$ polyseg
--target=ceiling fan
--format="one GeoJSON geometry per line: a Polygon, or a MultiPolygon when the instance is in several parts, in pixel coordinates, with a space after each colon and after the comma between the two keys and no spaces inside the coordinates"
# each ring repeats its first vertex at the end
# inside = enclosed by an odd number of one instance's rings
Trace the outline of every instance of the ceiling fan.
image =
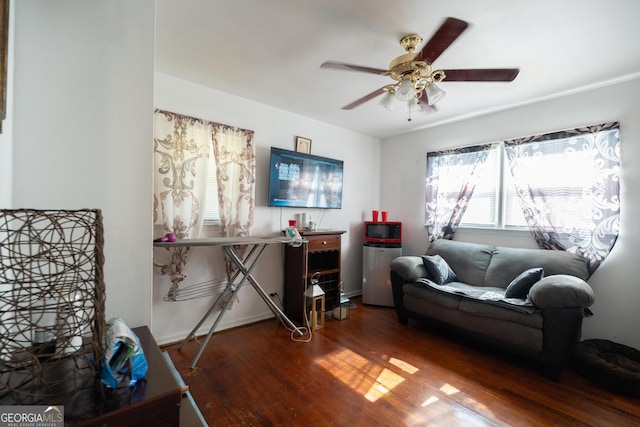
{"type": "Polygon", "coordinates": [[[448,17],[436,32],[420,51],[414,51],[422,42],[422,38],[416,34],[407,35],[400,40],[400,45],[408,52],[392,60],[388,70],[368,67],[332,61],[324,62],[321,67],[376,74],[391,77],[394,82],[376,90],[346,105],[341,109],[350,110],[380,95],[385,94],[380,103],[385,107],[391,109],[395,98],[406,103],[409,113],[434,106],[446,93],[434,84],[444,81],[449,82],[462,81],[489,82],[509,82],[514,80],[520,71],[516,68],[500,69],[433,69],[432,64],[462,33],[468,26],[467,22],[454,18],[448,17]]]}

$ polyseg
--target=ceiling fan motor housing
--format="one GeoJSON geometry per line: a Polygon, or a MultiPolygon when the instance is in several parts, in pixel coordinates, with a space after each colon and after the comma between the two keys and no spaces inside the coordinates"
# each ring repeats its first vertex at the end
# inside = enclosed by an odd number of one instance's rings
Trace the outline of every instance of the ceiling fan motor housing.
{"type": "Polygon", "coordinates": [[[415,50],[422,41],[422,37],[416,34],[411,34],[403,37],[400,41],[401,46],[408,52],[397,57],[389,64],[389,70],[382,74],[390,77],[399,82],[406,80],[410,80],[415,87],[416,91],[416,96],[419,98],[423,89],[430,84],[442,81],[446,76],[443,70],[437,70],[432,72],[432,67],[430,63],[420,60],[415,59],[420,55],[415,50]]]}

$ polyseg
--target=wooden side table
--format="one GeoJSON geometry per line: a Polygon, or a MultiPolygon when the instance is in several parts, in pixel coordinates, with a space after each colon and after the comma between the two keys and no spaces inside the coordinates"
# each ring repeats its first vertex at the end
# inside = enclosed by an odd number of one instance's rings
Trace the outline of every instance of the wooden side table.
{"type": "Polygon", "coordinates": [[[290,246],[285,247],[285,264],[284,307],[285,314],[304,323],[304,313],[306,304],[304,292],[309,283],[309,279],[315,274],[319,272],[318,283],[325,293],[325,304],[326,310],[330,310],[339,304],[339,286],[341,279],[341,235],[346,232],[342,230],[327,230],[314,232],[308,231],[300,231],[301,236],[307,241],[298,247],[290,246]]]}
{"type": "Polygon", "coordinates": [[[169,427],[179,427],[180,409],[182,394],[181,387],[163,356],[155,340],[148,327],[144,326],[131,329],[140,340],[148,365],[148,370],[143,384],[138,385],[144,388],[144,392],[134,397],[123,398],[122,390],[114,390],[110,393],[105,395],[99,405],[99,415],[87,420],[70,421],[69,425],[87,427],[109,426],[128,427],[148,426],[169,427]]]}

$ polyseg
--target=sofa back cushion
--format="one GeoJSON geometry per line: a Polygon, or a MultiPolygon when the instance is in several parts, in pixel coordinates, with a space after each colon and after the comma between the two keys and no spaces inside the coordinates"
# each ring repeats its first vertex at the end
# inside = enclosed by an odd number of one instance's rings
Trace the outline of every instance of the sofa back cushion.
{"type": "Polygon", "coordinates": [[[484,286],[507,287],[511,281],[524,271],[532,268],[541,267],[544,271],[544,276],[549,276],[557,274],[563,274],[575,276],[585,281],[589,277],[587,266],[584,259],[572,253],[556,250],[532,249],[500,247],[495,247],[484,278],[484,286]]]}
{"type": "Polygon", "coordinates": [[[427,255],[439,255],[446,261],[457,277],[457,281],[477,286],[483,286],[486,271],[489,266],[494,248],[493,246],[466,242],[455,241],[444,239],[438,239],[431,243],[427,251],[427,255]]]}
{"type": "Polygon", "coordinates": [[[476,286],[484,286],[499,287],[504,289],[519,275],[528,269],[540,267],[544,269],[544,277],[558,274],[570,275],[586,280],[589,276],[585,260],[577,255],[567,252],[554,250],[496,247],[489,245],[449,240],[445,239],[438,239],[431,243],[427,250],[426,255],[440,255],[451,268],[457,277],[457,281],[476,286]]]}

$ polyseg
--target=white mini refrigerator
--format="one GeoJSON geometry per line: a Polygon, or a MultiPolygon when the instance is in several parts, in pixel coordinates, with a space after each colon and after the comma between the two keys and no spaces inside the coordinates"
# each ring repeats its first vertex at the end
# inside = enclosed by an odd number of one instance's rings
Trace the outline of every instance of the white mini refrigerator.
{"type": "Polygon", "coordinates": [[[365,242],[363,249],[363,269],[362,302],[365,304],[390,307],[394,307],[390,276],[390,264],[393,259],[402,255],[402,248],[398,245],[391,246],[366,244],[365,242]]]}

